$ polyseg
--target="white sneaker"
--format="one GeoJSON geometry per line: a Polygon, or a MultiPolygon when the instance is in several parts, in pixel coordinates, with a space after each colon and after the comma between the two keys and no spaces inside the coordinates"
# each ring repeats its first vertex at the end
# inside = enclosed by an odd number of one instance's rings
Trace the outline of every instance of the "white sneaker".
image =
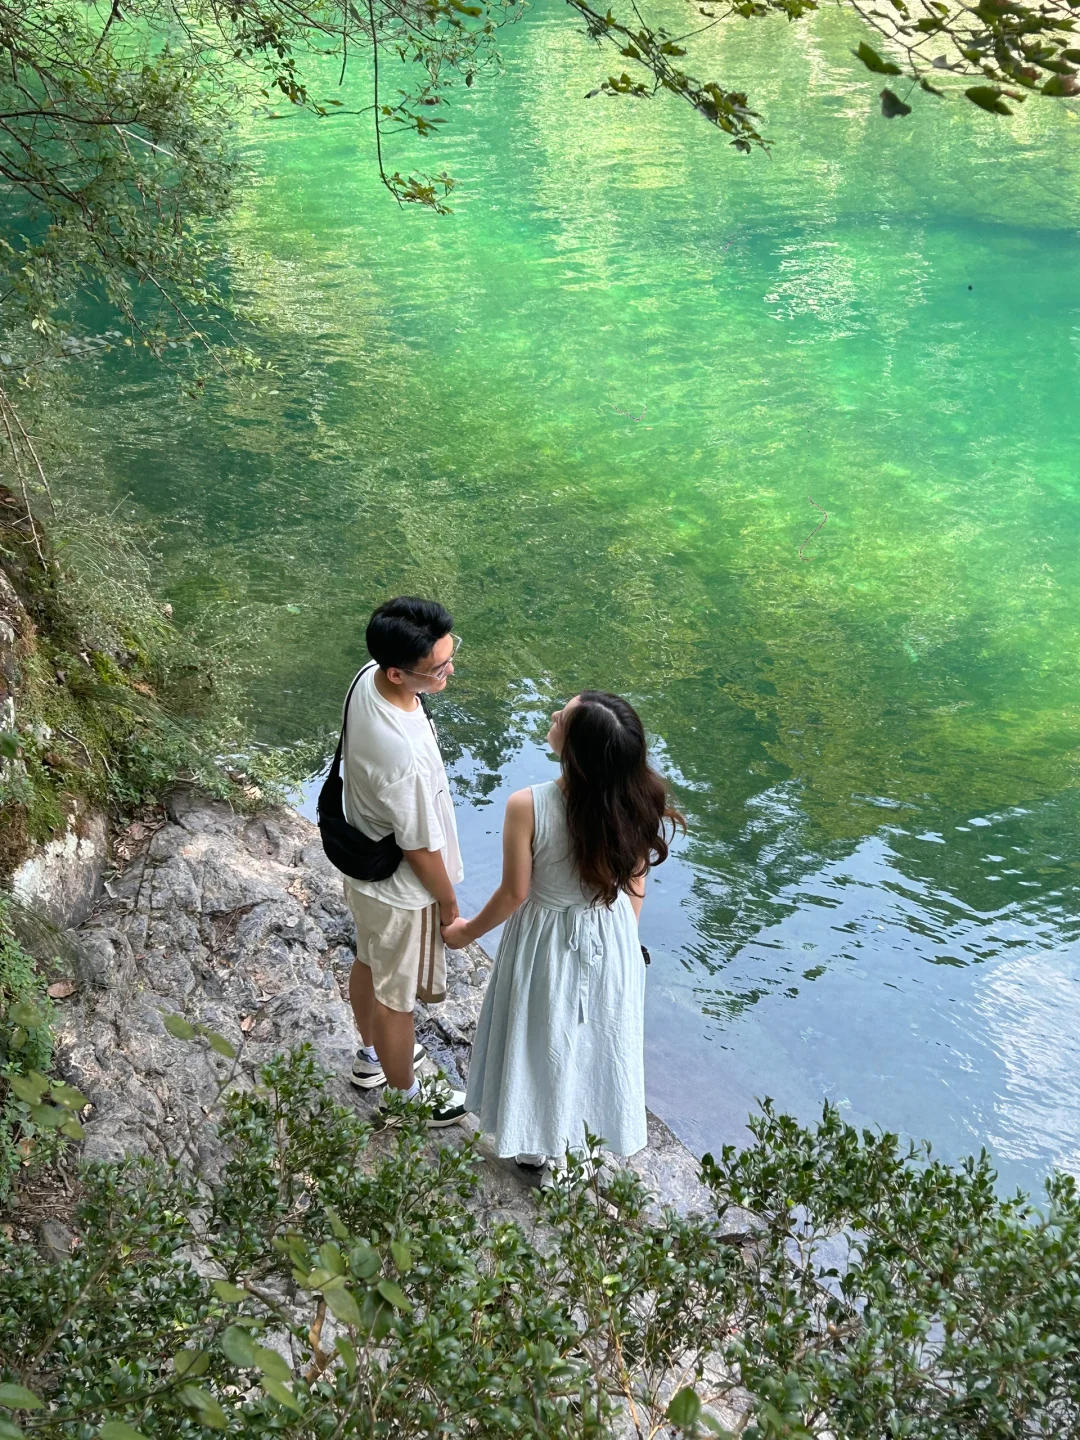
{"type": "MultiPolygon", "coordinates": [[[[359,1049],[354,1061],[350,1078],[352,1084],[357,1088],[363,1090],[376,1088],[386,1083],[385,1073],[378,1062],[372,1062],[367,1059],[363,1049],[359,1049]]],[[[419,1067],[427,1057],[423,1044],[417,1042],[414,1048],[413,1057],[414,1069],[419,1067]]]]}
{"type": "MultiPolygon", "coordinates": [[[[428,1129],[441,1129],[458,1123],[464,1119],[468,1113],[465,1104],[465,1092],[451,1089],[441,1078],[424,1084],[417,1099],[433,1107],[425,1122],[428,1129]]],[[[385,1128],[400,1126],[403,1118],[399,1110],[387,1107],[385,1096],[375,1112],[385,1128]]]]}
{"type": "Polygon", "coordinates": [[[542,1170],[548,1163],[548,1157],[544,1154],[524,1152],[515,1155],[515,1163],[524,1168],[532,1170],[542,1170]]]}

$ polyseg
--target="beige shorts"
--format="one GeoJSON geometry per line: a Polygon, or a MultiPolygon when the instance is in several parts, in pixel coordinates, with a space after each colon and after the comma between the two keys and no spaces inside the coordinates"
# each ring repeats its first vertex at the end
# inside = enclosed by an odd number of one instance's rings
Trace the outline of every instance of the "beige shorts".
{"type": "Polygon", "coordinates": [[[412,1012],[417,996],[426,1003],[436,1003],[445,999],[446,989],[445,949],[441,938],[438,907],[435,903],[416,911],[394,907],[358,891],[345,884],[345,895],[355,923],[357,960],[371,969],[375,997],[389,1009],[400,1012],[412,1012]]]}

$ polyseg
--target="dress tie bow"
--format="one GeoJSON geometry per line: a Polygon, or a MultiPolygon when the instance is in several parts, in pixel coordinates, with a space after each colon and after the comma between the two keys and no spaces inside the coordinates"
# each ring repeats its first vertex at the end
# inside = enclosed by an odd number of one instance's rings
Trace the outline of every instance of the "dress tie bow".
{"type": "Polygon", "coordinates": [[[569,949],[578,955],[578,995],[580,1024],[588,1023],[589,1001],[593,972],[603,953],[603,945],[600,933],[600,919],[597,907],[589,905],[571,907],[567,913],[570,918],[569,949]]]}

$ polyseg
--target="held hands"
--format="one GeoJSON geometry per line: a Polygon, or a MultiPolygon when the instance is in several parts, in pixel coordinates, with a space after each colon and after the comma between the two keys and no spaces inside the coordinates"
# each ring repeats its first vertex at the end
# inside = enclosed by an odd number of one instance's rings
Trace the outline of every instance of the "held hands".
{"type": "Polygon", "coordinates": [[[442,937],[445,945],[452,949],[461,949],[471,941],[471,937],[467,921],[457,916],[449,923],[442,923],[441,927],[442,937]]]}

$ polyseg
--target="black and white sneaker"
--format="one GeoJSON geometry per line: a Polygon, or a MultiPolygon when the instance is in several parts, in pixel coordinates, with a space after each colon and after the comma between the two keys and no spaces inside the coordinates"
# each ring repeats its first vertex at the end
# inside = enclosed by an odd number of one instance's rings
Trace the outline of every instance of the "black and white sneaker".
{"type": "MultiPolygon", "coordinates": [[[[353,1085],[358,1089],[365,1090],[376,1088],[387,1083],[384,1071],[379,1063],[368,1061],[362,1049],[357,1052],[350,1078],[353,1085]]],[[[427,1058],[426,1052],[422,1044],[417,1041],[413,1054],[414,1069],[418,1068],[427,1058]]]]}
{"type": "MultiPolygon", "coordinates": [[[[468,1113],[465,1104],[465,1092],[449,1088],[446,1084],[437,1080],[422,1086],[418,1101],[431,1107],[425,1121],[427,1129],[442,1129],[458,1123],[464,1119],[468,1113]]],[[[404,1118],[399,1101],[390,1107],[384,1099],[375,1112],[384,1128],[398,1127],[404,1118]]]]}
{"type": "Polygon", "coordinates": [[[547,1155],[536,1153],[519,1153],[514,1156],[517,1166],[530,1171],[539,1172],[545,1169],[549,1163],[547,1155]]]}

